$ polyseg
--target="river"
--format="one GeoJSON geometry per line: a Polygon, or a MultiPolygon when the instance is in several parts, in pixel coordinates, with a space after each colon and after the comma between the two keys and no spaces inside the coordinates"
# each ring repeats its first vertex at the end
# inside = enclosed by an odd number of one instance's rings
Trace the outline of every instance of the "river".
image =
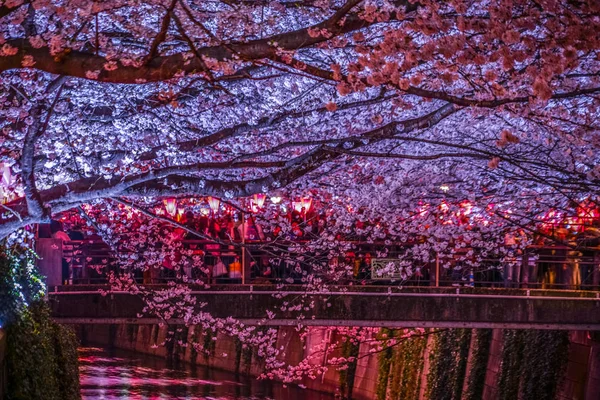
{"type": "Polygon", "coordinates": [[[241,377],[229,372],[211,369],[201,366],[194,367],[186,365],[177,368],[169,367],[164,359],[129,352],[90,347],[79,348],[81,393],[84,400],[134,400],[183,399],[188,400],[211,399],[229,399],[320,400],[333,400],[334,396],[293,386],[286,386],[276,382],[259,381],[254,378],[241,377]]]}

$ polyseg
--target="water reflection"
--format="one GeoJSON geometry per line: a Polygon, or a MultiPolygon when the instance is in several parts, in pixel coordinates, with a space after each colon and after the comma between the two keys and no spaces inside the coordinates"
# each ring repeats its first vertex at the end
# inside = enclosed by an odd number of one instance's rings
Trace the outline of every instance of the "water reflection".
{"type": "Polygon", "coordinates": [[[200,399],[293,399],[319,400],[332,399],[332,396],[296,387],[284,387],[280,384],[242,377],[238,379],[234,374],[224,371],[215,370],[200,366],[196,367],[169,368],[163,359],[120,351],[86,347],[79,350],[81,391],[84,400],[115,400],[119,399],[138,400],[175,399],[195,400],[200,399]]]}

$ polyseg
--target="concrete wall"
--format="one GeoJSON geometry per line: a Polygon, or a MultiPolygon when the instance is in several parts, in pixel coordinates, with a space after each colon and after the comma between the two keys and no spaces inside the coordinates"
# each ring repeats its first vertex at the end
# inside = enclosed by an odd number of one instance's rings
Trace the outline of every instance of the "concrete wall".
{"type": "MultiPolygon", "coordinates": [[[[556,400],[600,400],[600,341],[594,341],[587,331],[570,332],[569,356],[565,374],[556,400]]],[[[76,327],[84,344],[93,344],[108,345],[141,353],[165,357],[169,357],[169,345],[160,345],[167,339],[167,328],[156,325],[89,325],[76,327]]],[[[209,356],[195,352],[191,346],[170,350],[183,361],[212,367],[233,372],[247,373],[253,376],[260,375],[262,366],[256,362],[256,356],[236,358],[236,344],[234,339],[219,334],[214,341],[214,349],[209,356]]],[[[315,347],[322,343],[326,330],[322,328],[310,327],[308,333],[303,340],[293,327],[281,327],[278,332],[277,347],[283,349],[279,359],[294,366],[307,355],[312,353],[315,347]]],[[[360,348],[353,389],[353,399],[372,399],[376,397],[379,367],[377,355],[369,354],[372,345],[362,343],[360,348]]],[[[497,400],[499,396],[497,383],[502,362],[503,330],[493,330],[483,396],[483,400],[497,400]]],[[[339,372],[332,368],[323,375],[314,380],[306,379],[302,383],[311,389],[340,394],[339,372]]],[[[434,336],[429,334],[425,347],[422,370],[419,400],[426,400],[426,387],[429,370],[429,353],[433,346],[434,336]]],[[[200,327],[182,327],[175,340],[180,340],[184,343],[194,341],[202,343],[202,331],[200,327]]],[[[316,357],[310,361],[314,364],[324,363],[324,359],[316,357]]],[[[471,358],[475,335],[472,335],[469,356],[471,358]]],[[[471,366],[468,362],[466,376],[467,380],[471,366]]],[[[341,356],[340,352],[336,351],[330,357],[341,356]]]]}
{"type": "MultiPolygon", "coordinates": [[[[497,296],[500,292],[475,288],[483,292],[478,295],[442,293],[412,293],[407,289],[400,293],[385,294],[361,293],[347,293],[342,295],[322,294],[308,294],[304,301],[312,303],[310,313],[305,314],[304,324],[314,326],[370,326],[375,322],[389,328],[424,327],[453,328],[470,328],[481,327],[510,329],[600,330],[600,299],[595,298],[527,296],[524,290],[513,290],[505,293],[519,294],[515,296],[497,296]]],[[[96,290],[89,293],[63,292],[49,293],[52,316],[62,323],[84,323],[94,320],[104,323],[116,324],[125,323],[155,323],[159,322],[137,317],[147,304],[138,296],[126,293],[112,293],[104,296],[96,290]]],[[[260,323],[278,325],[294,324],[299,314],[290,307],[284,311],[289,300],[288,296],[273,296],[274,293],[286,293],[279,291],[262,291],[256,287],[252,292],[224,291],[203,291],[193,294],[197,304],[207,304],[203,310],[215,318],[233,317],[247,324],[260,323]],[[276,311],[274,319],[264,320],[269,310],[276,311]]],[[[82,286],[74,285],[75,289],[86,290],[82,286]]],[[[581,292],[581,297],[592,295],[581,292]]]]}

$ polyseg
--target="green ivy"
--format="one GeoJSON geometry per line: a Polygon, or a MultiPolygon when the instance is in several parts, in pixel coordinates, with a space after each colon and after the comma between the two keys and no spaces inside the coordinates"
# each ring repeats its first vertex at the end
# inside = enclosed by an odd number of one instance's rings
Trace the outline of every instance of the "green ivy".
{"type": "Polygon", "coordinates": [[[555,398],[558,386],[563,376],[568,360],[568,349],[569,343],[568,332],[560,331],[527,330],[529,331],[504,331],[504,346],[502,354],[502,361],[498,385],[500,399],[514,399],[519,393],[523,398],[530,399],[551,400],[555,398]]]}
{"type": "Polygon", "coordinates": [[[474,347],[472,350],[472,361],[471,368],[467,383],[467,389],[465,395],[464,400],[478,400],[482,398],[484,388],[491,343],[493,331],[490,329],[479,329],[475,331],[474,347]]]}
{"type": "Polygon", "coordinates": [[[61,394],[61,399],[80,399],[79,371],[78,366],[78,355],[77,348],[79,343],[74,331],[60,324],[52,323],[54,340],[55,355],[58,367],[55,373],[58,381],[59,391],[61,394]]]}
{"type": "Polygon", "coordinates": [[[25,313],[28,305],[43,298],[45,287],[42,280],[35,267],[35,254],[28,248],[14,246],[9,248],[0,244],[0,326],[6,326],[18,319],[21,315],[25,313]]]}
{"type": "Polygon", "coordinates": [[[206,361],[208,362],[209,357],[214,354],[216,347],[216,341],[212,339],[217,335],[212,329],[205,329],[202,333],[204,337],[203,346],[203,355],[206,361]]]}
{"type": "Polygon", "coordinates": [[[430,369],[427,380],[428,384],[428,399],[433,400],[460,400],[465,376],[470,341],[471,331],[467,329],[450,329],[441,332],[435,335],[433,350],[430,354],[430,369]]]}
{"type": "Polygon", "coordinates": [[[389,394],[391,399],[414,399],[418,398],[420,389],[421,379],[420,379],[423,367],[423,356],[426,343],[426,339],[422,337],[414,337],[405,340],[398,345],[393,352],[395,353],[392,364],[389,381],[389,394]]]}
{"type": "Polygon", "coordinates": [[[350,338],[345,338],[341,349],[342,357],[347,358],[353,357],[353,361],[349,362],[347,368],[340,371],[340,389],[342,398],[351,400],[354,383],[359,351],[359,344],[353,342],[350,338]]]}
{"type": "Polygon", "coordinates": [[[190,358],[190,362],[193,364],[197,364],[197,358],[198,354],[195,344],[197,340],[198,336],[198,326],[192,326],[191,329],[193,330],[191,340],[190,358]]]}
{"type": "Polygon", "coordinates": [[[503,334],[503,349],[502,351],[500,372],[498,380],[499,400],[513,400],[518,397],[521,368],[523,359],[524,337],[524,331],[518,330],[505,330],[503,334]]]}
{"type": "Polygon", "coordinates": [[[564,331],[526,331],[525,336],[526,344],[524,357],[525,361],[522,376],[523,381],[522,388],[523,398],[533,398],[541,400],[551,400],[555,398],[558,386],[563,376],[568,360],[568,349],[569,343],[568,332],[564,331]]]}
{"type": "MultiPolygon", "coordinates": [[[[392,363],[393,349],[392,347],[388,347],[379,353],[378,357],[378,361],[379,369],[377,387],[376,392],[376,396],[378,400],[385,400],[387,395],[387,391],[390,372],[390,367],[392,363]]],[[[380,333],[381,336],[386,335],[390,339],[393,335],[393,331],[386,328],[383,328],[380,333]]]]}
{"type": "Polygon", "coordinates": [[[69,329],[53,322],[50,318],[50,310],[43,300],[44,284],[35,267],[35,254],[28,248],[15,246],[11,247],[0,246],[0,323],[6,327],[7,339],[6,361],[8,380],[6,400],[76,400],[80,398],[77,346],[78,342],[73,332],[69,329]]]}
{"type": "Polygon", "coordinates": [[[73,332],[51,321],[48,307],[42,301],[33,304],[13,323],[7,329],[7,357],[8,385],[7,400],[80,400],[79,380],[77,356],[77,341],[73,332]]]}

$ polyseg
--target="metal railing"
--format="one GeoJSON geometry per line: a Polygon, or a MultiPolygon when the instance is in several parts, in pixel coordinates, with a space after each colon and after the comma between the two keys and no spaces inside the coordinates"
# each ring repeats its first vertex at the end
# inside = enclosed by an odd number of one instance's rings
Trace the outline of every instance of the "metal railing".
{"type": "MultiPolygon", "coordinates": [[[[368,262],[358,260],[352,277],[345,277],[337,281],[326,273],[314,271],[323,277],[344,285],[458,286],[512,288],[582,290],[600,290],[600,249],[590,248],[578,251],[562,246],[538,247],[531,248],[510,263],[491,258],[481,260],[475,268],[471,268],[464,256],[459,254],[451,256],[437,255],[434,262],[420,263],[408,273],[395,276],[376,276],[368,262]]],[[[205,240],[182,240],[182,247],[200,257],[209,271],[205,273],[196,268],[188,270],[177,271],[164,265],[154,266],[146,271],[122,269],[119,265],[118,259],[107,245],[97,240],[63,242],[63,268],[69,271],[63,280],[69,284],[107,283],[107,272],[112,271],[116,273],[130,272],[138,282],[150,284],[165,283],[184,276],[193,281],[199,279],[211,284],[246,283],[258,282],[269,283],[298,284],[303,283],[303,274],[295,271],[296,262],[289,259],[274,257],[272,253],[261,251],[258,246],[244,247],[216,243],[205,240]],[[228,271],[237,258],[241,265],[241,276],[226,275],[215,277],[212,270],[220,260],[228,271]],[[253,262],[260,267],[251,268],[253,262]]],[[[364,244],[356,246],[363,254],[376,249],[377,244],[364,244]]],[[[392,258],[403,252],[401,246],[396,246],[397,250],[391,251],[387,257],[392,258]]],[[[354,264],[357,258],[336,261],[354,264]]],[[[307,265],[301,265],[304,270],[307,265]]]]}

